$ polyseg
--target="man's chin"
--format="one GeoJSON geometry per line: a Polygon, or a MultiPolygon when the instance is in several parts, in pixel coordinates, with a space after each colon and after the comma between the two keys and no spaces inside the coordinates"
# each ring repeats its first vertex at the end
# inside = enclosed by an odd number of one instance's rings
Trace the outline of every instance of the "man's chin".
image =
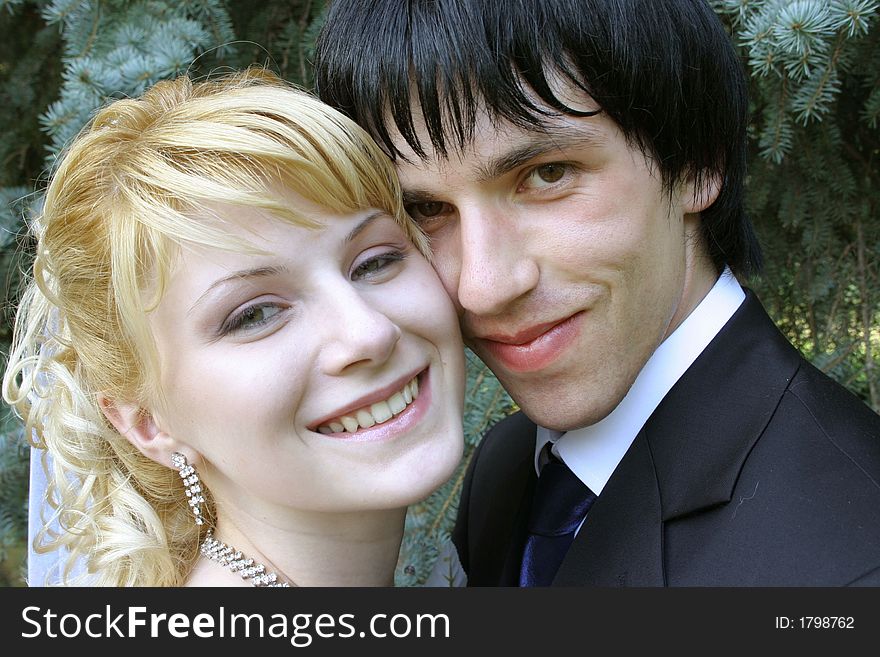
{"type": "Polygon", "coordinates": [[[564,432],[592,425],[602,420],[613,410],[616,404],[612,402],[596,405],[595,400],[585,400],[582,394],[568,399],[562,394],[551,397],[542,394],[539,398],[532,395],[518,395],[508,389],[510,395],[527,417],[538,425],[556,431],[564,432]]]}

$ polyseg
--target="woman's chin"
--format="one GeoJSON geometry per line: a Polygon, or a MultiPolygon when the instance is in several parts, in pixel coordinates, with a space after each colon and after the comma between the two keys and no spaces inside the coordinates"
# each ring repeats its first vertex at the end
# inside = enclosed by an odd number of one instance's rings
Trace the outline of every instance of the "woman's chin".
{"type": "Polygon", "coordinates": [[[409,485],[402,493],[408,498],[407,505],[415,504],[424,500],[442,486],[452,477],[461,461],[463,453],[463,436],[455,442],[451,442],[440,449],[436,449],[421,459],[417,466],[411,469],[407,478],[409,485]]]}

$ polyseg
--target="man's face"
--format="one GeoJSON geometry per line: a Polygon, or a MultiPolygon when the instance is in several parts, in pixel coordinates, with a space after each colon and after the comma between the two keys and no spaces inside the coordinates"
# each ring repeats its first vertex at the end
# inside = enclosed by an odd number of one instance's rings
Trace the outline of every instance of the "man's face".
{"type": "MultiPolygon", "coordinates": [[[[445,158],[430,150],[421,161],[399,137],[396,143],[410,162],[400,160],[398,168],[409,211],[430,236],[435,266],[448,293],[457,306],[465,341],[489,366],[526,414],[539,424],[562,431],[589,425],[601,420],[618,404],[653,351],[698,303],[714,283],[716,273],[699,237],[699,211],[715,200],[715,189],[695,190],[689,183],[667,194],[652,163],[627,142],[615,123],[603,113],[590,117],[557,116],[550,119],[547,133],[523,128],[481,114],[473,141],[445,158]]],[[[584,96],[570,106],[591,111],[599,108],[584,96]]]]}

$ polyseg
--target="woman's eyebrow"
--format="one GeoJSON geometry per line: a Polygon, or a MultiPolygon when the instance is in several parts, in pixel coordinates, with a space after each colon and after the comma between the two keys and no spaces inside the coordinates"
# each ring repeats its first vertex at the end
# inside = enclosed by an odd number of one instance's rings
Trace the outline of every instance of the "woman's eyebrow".
{"type": "Polygon", "coordinates": [[[357,224],[348,234],[344,239],[344,243],[350,243],[364,230],[372,223],[379,218],[389,216],[387,212],[379,210],[369,214],[369,215],[357,224]]]}
{"type": "Polygon", "coordinates": [[[248,279],[264,277],[280,274],[286,271],[286,268],[282,266],[264,266],[235,271],[213,282],[198,298],[190,307],[189,312],[192,312],[206,298],[215,294],[226,285],[232,282],[248,279]]]}

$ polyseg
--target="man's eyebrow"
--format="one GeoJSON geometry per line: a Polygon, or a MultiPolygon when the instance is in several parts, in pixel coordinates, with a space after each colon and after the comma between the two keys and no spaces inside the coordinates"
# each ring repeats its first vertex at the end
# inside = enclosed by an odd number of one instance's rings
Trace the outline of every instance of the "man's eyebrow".
{"type": "Polygon", "coordinates": [[[515,145],[508,151],[492,158],[477,170],[477,178],[479,182],[487,182],[500,177],[538,157],[552,153],[565,151],[572,149],[595,147],[607,142],[606,136],[597,130],[583,126],[566,126],[554,126],[546,133],[534,132],[525,140],[515,145]]]}
{"type": "MultiPolygon", "coordinates": [[[[514,145],[507,151],[492,158],[476,170],[476,181],[483,183],[500,177],[538,157],[554,153],[562,153],[571,149],[594,148],[607,143],[607,136],[595,128],[582,125],[574,126],[554,126],[546,133],[532,132],[525,139],[514,145]]],[[[436,192],[423,189],[403,189],[403,200],[405,205],[420,203],[432,202],[438,197],[436,192]]]]}
{"type": "Polygon", "coordinates": [[[189,312],[191,312],[207,297],[215,293],[224,286],[236,281],[249,279],[266,277],[276,275],[285,272],[286,268],[282,266],[267,266],[241,270],[233,272],[226,276],[213,282],[199,297],[190,307],[189,312]]]}
{"type": "Polygon", "coordinates": [[[405,206],[413,204],[434,202],[436,194],[429,191],[418,189],[404,189],[402,192],[403,205],[405,206]]]}

